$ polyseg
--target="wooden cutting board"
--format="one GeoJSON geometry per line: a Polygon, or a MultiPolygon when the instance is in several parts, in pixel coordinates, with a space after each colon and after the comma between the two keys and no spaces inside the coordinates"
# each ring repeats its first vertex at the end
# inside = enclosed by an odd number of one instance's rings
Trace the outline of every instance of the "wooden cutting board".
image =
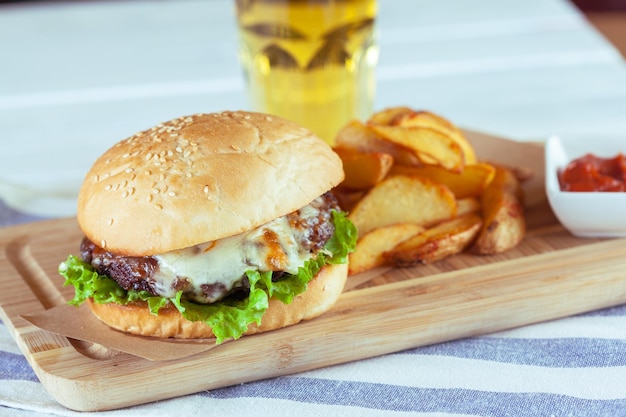
{"type": "Polygon", "coordinates": [[[520,165],[524,163],[540,174],[526,184],[531,203],[527,209],[528,235],[517,248],[501,255],[484,257],[462,254],[431,265],[405,269],[381,269],[362,276],[350,277],[345,292],[331,311],[313,320],[273,332],[243,338],[185,358],[166,361],[152,361],[58,335],[36,327],[19,316],[38,313],[64,304],[73,294],[73,288],[62,287],[63,280],[56,272],[58,265],[70,253],[76,253],[81,235],[74,219],[53,220],[0,229],[0,316],[48,392],[59,402],[69,408],[82,411],[114,409],[226,386],[333,365],[449,340],[488,333],[625,303],[626,297],[623,256],[626,240],[579,239],[572,236],[560,226],[549,209],[542,192],[542,150],[532,145],[523,145],[469,132],[482,158],[520,165]],[[509,147],[520,148],[513,153],[509,147]]]}

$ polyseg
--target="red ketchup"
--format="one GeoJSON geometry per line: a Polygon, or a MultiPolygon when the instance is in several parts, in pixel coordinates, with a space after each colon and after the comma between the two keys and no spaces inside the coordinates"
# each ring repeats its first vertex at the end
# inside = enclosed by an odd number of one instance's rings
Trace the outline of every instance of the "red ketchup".
{"type": "Polygon", "coordinates": [[[559,171],[558,175],[561,189],[562,191],[585,192],[621,192],[626,191],[626,157],[621,153],[612,158],[602,158],[589,153],[582,157],[574,160],[569,163],[565,169],[559,171]]]}

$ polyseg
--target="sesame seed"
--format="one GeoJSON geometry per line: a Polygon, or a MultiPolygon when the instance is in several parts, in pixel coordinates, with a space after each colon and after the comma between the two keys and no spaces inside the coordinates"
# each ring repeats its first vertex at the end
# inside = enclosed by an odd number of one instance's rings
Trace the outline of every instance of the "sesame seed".
{"type": "Polygon", "coordinates": [[[95,175],[94,178],[95,182],[99,182],[100,180],[99,175],[95,175]]]}
{"type": "Polygon", "coordinates": [[[153,194],[157,194],[160,193],[160,190],[157,188],[153,188],[152,191],[153,194]]]}
{"type": "Polygon", "coordinates": [[[231,148],[236,151],[239,151],[240,149],[240,147],[234,144],[231,144],[231,148]]]}
{"type": "Polygon", "coordinates": [[[159,178],[161,181],[165,180],[166,177],[164,173],[161,173],[159,177],[159,178]]]}
{"type": "Polygon", "coordinates": [[[174,197],[176,196],[176,193],[172,191],[171,190],[168,194],[169,196],[174,197]]]}
{"type": "Polygon", "coordinates": [[[106,246],[106,242],[103,238],[100,243],[101,243],[101,248],[103,248],[103,250],[106,246]]]}
{"type": "Polygon", "coordinates": [[[135,180],[136,179],[136,175],[137,174],[133,173],[130,179],[131,179],[131,181],[135,180]]]}
{"type": "Polygon", "coordinates": [[[207,186],[206,184],[203,190],[205,194],[208,194],[210,189],[209,188],[208,184],[207,186]]]}
{"type": "Polygon", "coordinates": [[[130,154],[128,153],[126,153],[122,155],[122,158],[126,159],[126,158],[130,157],[130,154]]]}
{"type": "Polygon", "coordinates": [[[148,202],[151,202],[153,198],[153,197],[152,195],[148,195],[146,198],[147,203],[148,202]]]}
{"type": "Polygon", "coordinates": [[[181,153],[182,153],[183,150],[182,149],[180,146],[178,146],[175,148],[176,152],[181,153]]]}
{"type": "Polygon", "coordinates": [[[135,192],[135,188],[133,187],[131,187],[128,191],[130,195],[133,195],[135,192]]]}
{"type": "Polygon", "coordinates": [[[125,170],[126,173],[130,173],[134,171],[134,168],[128,168],[125,170]]]}
{"type": "Polygon", "coordinates": [[[251,118],[250,115],[246,115],[245,114],[244,119],[249,120],[251,118]]]}
{"type": "Polygon", "coordinates": [[[185,150],[183,153],[183,157],[187,157],[189,156],[191,152],[189,150],[185,150]]]}
{"type": "Polygon", "coordinates": [[[105,187],[106,192],[107,191],[111,190],[112,186],[109,184],[108,183],[105,187]]]}
{"type": "Polygon", "coordinates": [[[150,152],[149,151],[146,155],[145,159],[148,160],[150,160],[152,157],[152,153],[150,152]]]}
{"type": "Polygon", "coordinates": [[[123,193],[122,198],[127,198],[129,194],[129,191],[127,190],[123,193]]]}
{"type": "Polygon", "coordinates": [[[266,121],[270,121],[270,122],[274,119],[272,117],[268,116],[266,116],[266,121]]]}
{"type": "Polygon", "coordinates": [[[159,210],[162,210],[163,208],[163,206],[159,204],[154,204],[154,207],[159,210]]]}
{"type": "Polygon", "coordinates": [[[114,223],[114,219],[112,218],[110,218],[108,222],[109,227],[110,226],[114,223]]]}
{"type": "Polygon", "coordinates": [[[146,170],[144,173],[146,176],[150,176],[152,173],[150,170],[146,170]]]}

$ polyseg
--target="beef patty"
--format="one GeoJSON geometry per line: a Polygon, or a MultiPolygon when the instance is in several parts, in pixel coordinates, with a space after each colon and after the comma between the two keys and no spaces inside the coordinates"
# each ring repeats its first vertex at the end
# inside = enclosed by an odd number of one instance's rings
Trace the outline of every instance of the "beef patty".
{"type": "MultiPolygon", "coordinates": [[[[112,253],[101,248],[85,237],[81,243],[80,250],[81,256],[84,261],[91,264],[96,271],[113,279],[125,290],[145,291],[153,295],[159,295],[158,290],[159,283],[154,278],[159,270],[159,262],[156,256],[136,257],[126,256],[112,253]]],[[[308,251],[314,258],[334,233],[334,227],[331,214],[332,210],[340,210],[337,201],[333,194],[329,192],[319,197],[303,208],[287,215],[287,220],[294,233],[301,251],[308,251]]],[[[211,285],[204,285],[199,289],[193,290],[202,292],[201,301],[206,302],[212,302],[221,298],[232,289],[216,283],[211,285]]],[[[188,277],[177,277],[173,280],[172,287],[176,290],[187,290],[189,286],[188,277]]],[[[246,291],[246,277],[242,276],[237,285],[237,289],[246,291]]],[[[278,280],[283,275],[283,271],[277,270],[273,272],[273,280],[278,280]]]]}

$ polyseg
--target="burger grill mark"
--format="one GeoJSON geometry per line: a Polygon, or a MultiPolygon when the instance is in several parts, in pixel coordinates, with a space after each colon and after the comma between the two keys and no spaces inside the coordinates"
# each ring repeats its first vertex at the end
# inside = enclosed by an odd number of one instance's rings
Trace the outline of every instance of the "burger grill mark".
{"type": "Polygon", "coordinates": [[[164,254],[146,257],[131,257],[113,254],[84,237],[80,250],[83,260],[91,264],[99,273],[110,277],[126,290],[146,291],[154,295],[171,298],[179,291],[183,290],[183,297],[200,303],[213,303],[234,292],[247,290],[247,280],[245,274],[246,270],[273,271],[273,279],[278,280],[285,272],[295,274],[305,261],[316,256],[333,234],[334,227],[331,221],[331,211],[339,209],[336,199],[328,192],[301,209],[272,221],[254,230],[227,238],[164,254]]]}

